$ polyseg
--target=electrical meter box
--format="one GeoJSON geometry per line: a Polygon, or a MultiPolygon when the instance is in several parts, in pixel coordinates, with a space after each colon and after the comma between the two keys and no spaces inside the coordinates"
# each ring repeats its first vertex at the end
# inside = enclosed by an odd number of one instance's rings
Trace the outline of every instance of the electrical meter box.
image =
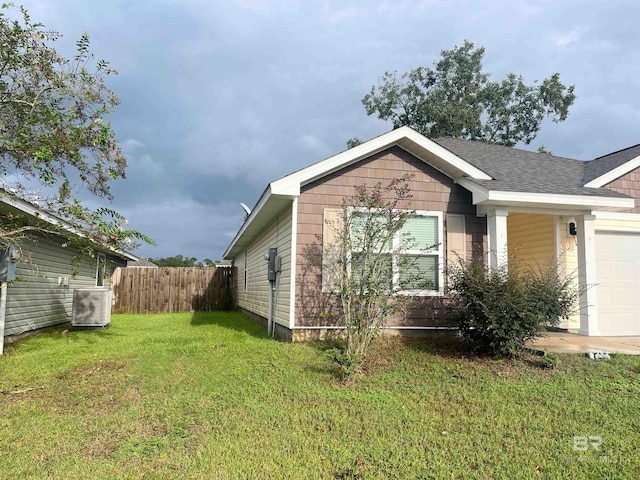
{"type": "Polygon", "coordinates": [[[276,280],[277,265],[276,264],[277,252],[277,248],[269,248],[267,257],[268,263],[268,279],[271,283],[276,280]]]}
{"type": "Polygon", "coordinates": [[[17,253],[13,246],[2,246],[0,249],[0,282],[8,282],[12,281],[16,279],[16,275],[17,253]]]}

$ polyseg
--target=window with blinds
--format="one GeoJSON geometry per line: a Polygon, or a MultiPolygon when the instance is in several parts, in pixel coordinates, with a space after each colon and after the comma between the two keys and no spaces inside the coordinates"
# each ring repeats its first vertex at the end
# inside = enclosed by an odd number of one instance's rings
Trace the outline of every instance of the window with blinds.
{"type": "Polygon", "coordinates": [[[442,284],[442,235],[443,229],[441,212],[415,211],[407,220],[401,230],[390,237],[385,227],[385,219],[381,217],[379,222],[374,218],[368,222],[369,235],[364,235],[364,227],[368,219],[367,214],[362,212],[354,212],[351,222],[352,247],[351,258],[352,274],[358,276],[367,275],[367,259],[362,252],[378,252],[385,257],[382,262],[375,263],[386,270],[390,288],[402,293],[413,295],[431,295],[440,293],[442,284]]]}

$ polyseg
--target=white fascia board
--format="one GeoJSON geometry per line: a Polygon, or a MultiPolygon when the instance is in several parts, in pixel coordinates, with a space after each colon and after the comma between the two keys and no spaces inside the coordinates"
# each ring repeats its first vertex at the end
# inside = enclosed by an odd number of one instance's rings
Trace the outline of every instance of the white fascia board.
{"type": "Polygon", "coordinates": [[[640,214],[634,213],[615,212],[603,211],[598,211],[594,212],[596,219],[605,220],[630,221],[640,222],[640,214]]]}
{"type": "Polygon", "coordinates": [[[223,255],[223,259],[231,259],[227,257],[237,242],[242,236],[249,226],[258,215],[271,196],[272,192],[271,184],[270,183],[263,193],[258,202],[251,211],[251,213],[245,221],[240,229],[235,236],[223,255]]]}
{"type": "Polygon", "coordinates": [[[79,231],[71,225],[62,219],[44,211],[35,205],[24,200],[9,194],[0,194],[0,197],[3,203],[7,204],[29,215],[37,218],[45,222],[55,226],[59,226],[72,233],[80,235],[79,231]]]}
{"type": "Polygon", "coordinates": [[[463,172],[465,176],[480,180],[492,180],[493,178],[481,170],[456,155],[445,148],[412,129],[408,127],[402,127],[394,131],[402,131],[403,135],[421,147],[427,150],[433,154],[439,157],[457,169],[463,172]]]}
{"type": "Polygon", "coordinates": [[[639,167],[640,167],[640,156],[637,156],[614,169],[598,177],[584,185],[585,187],[596,188],[600,188],[639,167]]]}
{"type": "Polygon", "coordinates": [[[469,179],[465,178],[461,178],[454,181],[467,190],[471,192],[473,196],[472,200],[473,204],[478,204],[485,201],[489,198],[490,191],[486,188],[476,183],[469,179]]]}
{"type": "MultiPolygon", "coordinates": [[[[29,202],[13,195],[5,193],[0,193],[0,201],[21,211],[26,214],[43,221],[51,225],[60,227],[72,234],[82,238],[88,238],[87,235],[77,228],[60,218],[43,210],[29,202]]],[[[127,252],[107,246],[101,246],[89,239],[91,243],[102,249],[137,262],[139,258],[127,252]]]]}
{"type": "Polygon", "coordinates": [[[271,183],[272,194],[298,196],[302,186],[379,152],[396,144],[402,147],[401,140],[408,141],[440,158],[457,170],[462,171],[464,175],[477,179],[492,180],[490,176],[454,154],[410,128],[405,126],[382,135],[296,172],[271,183]]]}
{"type": "Polygon", "coordinates": [[[583,207],[556,207],[544,205],[533,206],[529,204],[525,205],[515,205],[511,204],[507,206],[501,205],[481,204],[477,206],[477,212],[478,216],[485,216],[497,210],[506,210],[509,214],[514,213],[524,213],[546,215],[569,217],[573,217],[586,214],[584,213],[592,211],[583,207]]]}
{"type": "Polygon", "coordinates": [[[607,207],[622,209],[635,207],[634,198],[607,197],[578,195],[552,194],[527,192],[497,191],[489,191],[489,196],[487,201],[492,202],[536,203],[541,204],[552,204],[560,206],[578,206],[602,208],[607,207]]]}

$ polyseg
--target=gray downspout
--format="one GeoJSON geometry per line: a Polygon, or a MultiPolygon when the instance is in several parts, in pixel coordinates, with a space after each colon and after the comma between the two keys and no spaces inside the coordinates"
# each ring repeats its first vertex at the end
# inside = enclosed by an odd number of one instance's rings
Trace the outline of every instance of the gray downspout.
{"type": "Polygon", "coordinates": [[[7,282],[1,282],[0,291],[0,355],[3,355],[4,345],[5,319],[6,308],[7,286],[7,282]]]}
{"type": "Polygon", "coordinates": [[[273,317],[272,326],[272,337],[276,338],[275,337],[275,333],[276,327],[275,317],[277,312],[278,300],[278,293],[279,277],[279,273],[276,269],[276,279],[273,283],[273,308],[272,319],[273,317]]]}
{"type": "Polygon", "coordinates": [[[273,289],[274,282],[270,280],[269,283],[269,288],[268,311],[268,317],[267,330],[268,336],[272,336],[271,335],[273,320],[273,295],[274,287],[273,289]]]}

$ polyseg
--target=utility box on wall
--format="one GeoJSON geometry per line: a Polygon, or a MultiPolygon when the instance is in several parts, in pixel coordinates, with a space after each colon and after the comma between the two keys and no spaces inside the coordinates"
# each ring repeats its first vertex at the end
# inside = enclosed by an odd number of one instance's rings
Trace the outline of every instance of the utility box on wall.
{"type": "Polygon", "coordinates": [[[11,246],[4,246],[0,248],[0,282],[10,282],[16,279],[16,273],[17,255],[15,247],[11,246]]]}
{"type": "Polygon", "coordinates": [[[269,248],[267,256],[268,266],[268,279],[271,283],[276,280],[276,272],[278,271],[276,267],[277,248],[269,248]]]}

